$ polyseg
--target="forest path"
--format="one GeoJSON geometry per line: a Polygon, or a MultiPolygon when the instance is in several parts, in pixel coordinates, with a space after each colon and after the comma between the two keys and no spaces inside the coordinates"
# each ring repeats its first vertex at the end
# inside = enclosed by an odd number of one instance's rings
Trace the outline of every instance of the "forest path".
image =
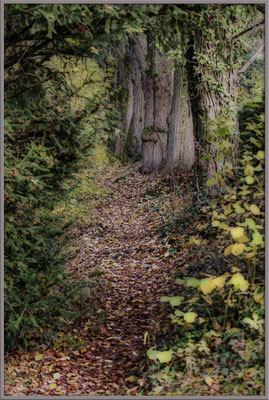
{"type": "Polygon", "coordinates": [[[138,170],[128,173],[127,167],[122,167],[117,179],[107,176],[102,184],[110,188],[111,193],[96,209],[98,224],[89,228],[82,238],[84,245],[69,264],[69,268],[79,277],[89,277],[96,268],[102,272],[101,280],[106,288],[105,301],[105,315],[103,324],[97,324],[91,319],[75,330],[76,337],[84,343],[83,347],[76,350],[57,351],[44,345],[39,351],[42,355],[42,360],[36,361],[34,357],[37,353],[17,353],[9,363],[9,368],[13,373],[12,384],[6,386],[7,394],[40,395],[135,395],[144,384],[143,377],[148,365],[146,350],[153,345],[155,337],[169,330],[170,320],[167,310],[158,299],[169,291],[169,285],[177,260],[170,256],[161,242],[159,228],[165,208],[161,208],[157,198],[152,195],[158,181],[152,176],[141,175],[138,170]],[[151,342],[144,344],[147,331],[151,342]]]}

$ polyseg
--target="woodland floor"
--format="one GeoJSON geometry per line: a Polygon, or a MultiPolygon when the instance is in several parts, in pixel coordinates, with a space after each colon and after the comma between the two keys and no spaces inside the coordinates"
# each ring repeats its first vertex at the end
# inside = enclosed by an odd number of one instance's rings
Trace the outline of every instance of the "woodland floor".
{"type": "Polygon", "coordinates": [[[100,271],[102,284],[105,289],[102,307],[96,315],[81,323],[68,328],[71,332],[59,332],[60,339],[69,334],[73,335],[79,346],[61,349],[43,344],[34,352],[19,351],[8,354],[5,361],[6,371],[6,395],[136,395],[145,384],[145,376],[148,368],[147,349],[153,345],[155,340],[169,331],[170,319],[164,306],[159,300],[162,295],[169,293],[169,288],[172,283],[172,277],[179,255],[170,255],[162,243],[159,229],[162,222],[162,208],[156,206],[156,198],[150,194],[156,185],[156,177],[141,175],[138,171],[138,167],[130,172],[129,167],[120,167],[113,176],[109,171],[100,183],[108,189],[108,193],[95,209],[98,223],[93,225],[89,224],[76,240],[81,244],[75,258],[69,261],[68,267],[78,279],[89,277],[96,268],[100,271]],[[149,334],[150,342],[144,343],[147,338],[149,334]]]}

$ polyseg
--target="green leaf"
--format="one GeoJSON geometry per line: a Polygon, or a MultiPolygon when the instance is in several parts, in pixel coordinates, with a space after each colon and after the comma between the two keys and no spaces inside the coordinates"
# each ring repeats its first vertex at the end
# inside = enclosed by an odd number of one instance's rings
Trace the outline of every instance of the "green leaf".
{"type": "Polygon", "coordinates": [[[184,314],[184,320],[189,323],[193,323],[195,320],[197,316],[197,314],[193,312],[188,312],[184,314]]]}
{"type": "Polygon", "coordinates": [[[245,211],[245,209],[240,206],[241,205],[235,204],[233,206],[235,210],[236,213],[239,214],[243,214],[245,211]]]}
{"type": "Polygon", "coordinates": [[[188,278],[186,282],[187,286],[191,287],[195,287],[194,288],[199,286],[200,285],[200,281],[195,278],[188,278]]]}
{"type": "Polygon", "coordinates": [[[177,316],[183,316],[184,314],[185,313],[179,310],[175,310],[174,314],[177,316]]]}
{"type": "Polygon", "coordinates": [[[171,297],[170,302],[171,305],[173,306],[177,306],[181,304],[181,301],[185,298],[181,296],[173,296],[175,297],[171,297]]]}
{"type": "Polygon", "coordinates": [[[158,353],[157,357],[159,361],[163,363],[167,363],[171,361],[173,353],[173,351],[171,350],[167,351],[159,352],[158,353]]]}
{"type": "Polygon", "coordinates": [[[256,245],[258,245],[262,243],[263,241],[263,236],[257,231],[255,231],[252,237],[253,237],[253,239],[252,243],[256,245]]]}
{"type": "Polygon", "coordinates": [[[171,298],[171,297],[166,296],[162,296],[160,299],[161,302],[169,302],[171,298]]]}
{"type": "Polygon", "coordinates": [[[218,135],[221,136],[225,136],[229,133],[229,129],[225,127],[223,128],[219,128],[218,131],[218,135]]]}
{"type": "Polygon", "coordinates": [[[253,192],[250,190],[242,190],[244,191],[240,191],[239,194],[242,195],[247,195],[253,192]]]}
{"type": "Polygon", "coordinates": [[[212,223],[212,227],[215,227],[219,226],[220,222],[221,221],[214,220],[212,223]]]}
{"type": "Polygon", "coordinates": [[[247,183],[248,184],[253,184],[255,180],[254,179],[252,176],[247,176],[245,179],[245,180],[247,183]]]}
{"type": "Polygon", "coordinates": [[[218,185],[218,183],[216,179],[212,178],[213,179],[209,179],[206,183],[206,186],[209,187],[216,185],[218,185]]]}
{"type": "Polygon", "coordinates": [[[157,356],[159,352],[155,350],[150,349],[147,351],[147,355],[150,360],[156,360],[157,358],[157,356]]]}
{"type": "Polygon", "coordinates": [[[200,159],[200,161],[205,161],[211,157],[211,154],[207,154],[203,155],[200,159]]]}
{"type": "Polygon", "coordinates": [[[257,314],[255,313],[252,314],[253,319],[248,318],[244,318],[243,321],[244,322],[250,325],[250,327],[254,328],[254,329],[258,330],[260,327],[264,322],[264,320],[260,320],[257,318],[259,318],[257,314]]]}
{"type": "Polygon", "coordinates": [[[251,218],[246,218],[244,223],[242,223],[243,226],[247,226],[251,229],[254,230],[256,228],[256,224],[254,220],[251,218]]]}
{"type": "Polygon", "coordinates": [[[177,278],[175,281],[176,283],[181,284],[185,284],[186,282],[186,280],[177,278]]]}

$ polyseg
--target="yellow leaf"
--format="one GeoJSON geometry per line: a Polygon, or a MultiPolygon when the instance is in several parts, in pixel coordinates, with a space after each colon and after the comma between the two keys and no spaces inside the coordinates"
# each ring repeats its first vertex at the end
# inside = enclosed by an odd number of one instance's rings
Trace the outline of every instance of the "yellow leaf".
{"type": "Polygon", "coordinates": [[[258,207],[254,204],[250,206],[250,210],[254,215],[258,215],[260,214],[260,210],[259,207],[258,207]]]}
{"type": "Polygon", "coordinates": [[[195,296],[186,302],[190,303],[188,304],[193,304],[200,298],[197,296],[195,296]]]}
{"type": "Polygon", "coordinates": [[[235,289],[237,290],[246,291],[249,286],[249,284],[247,280],[246,281],[242,274],[238,273],[237,273],[235,274],[234,274],[228,283],[229,284],[233,284],[235,289]]]}
{"type": "Polygon", "coordinates": [[[100,51],[95,48],[96,47],[91,46],[90,49],[93,53],[98,54],[99,52],[100,51]]]}
{"type": "Polygon", "coordinates": [[[203,225],[198,225],[197,227],[199,231],[201,231],[208,227],[208,224],[201,224],[203,225]]]}
{"type": "Polygon", "coordinates": [[[233,245],[229,245],[224,251],[224,254],[227,258],[230,254],[231,256],[231,250],[233,245]]]}
{"type": "Polygon", "coordinates": [[[217,227],[220,223],[220,221],[214,220],[212,223],[212,227],[217,227]]]}
{"type": "Polygon", "coordinates": [[[210,376],[205,376],[204,379],[207,385],[210,386],[212,385],[214,381],[213,380],[210,376]]]}
{"type": "Polygon", "coordinates": [[[216,321],[213,321],[213,326],[215,330],[220,330],[221,328],[220,324],[216,321]]]}
{"type": "Polygon", "coordinates": [[[57,384],[55,383],[51,383],[49,386],[50,390],[53,390],[57,388],[57,384]]]}
{"type": "Polygon", "coordinates": [[[41,354],[37,354],[35,357],[35,361],[40,361],[43,357],[43,355],[41,354]]]}
{"type": "Polygon", "coordinates": [[[237,274],[234,274],[228,283],[231,284],[236,285],[240,285],[245,279],[243,275],[239,273],[235,273],[237,274]]]}
{"type": "Polygon", "coordinates": [[[244,243],[249,242],[249,238],[245,235],[241,237],[236,240],[240,243],[244,243]]]}
{"type": "Polygon", "coordinates": [[[158,352],[157,357],[158,358],[160,362],[165,363],[166,363],[170,362],[172,358],[173,352],[174,351],[170,350],[168,351],[158,352]]]}
{"type": "Polygon", "coordinates": [[[219,228],[226,230],[229,230],[229,227],[226,223],[222,222],[219,224],[219,228]]]}
{"type": "Polygon", "coordinates": [[[264,296],[263,293],[256,293],[256,295],[255,293],[253,297],[255,301],[255,302],[260,303],[263,299],[264,296]]]}
{"type": "Polygon", "coordinates": [[[265,157],[265,152],[263,151],[258,151],[256,157],[258,160],[264,159],[265,157]]]}
{"type": "Polygon", "coordinates": [[[211,305],[212,303],[213,305],[213,303],[212,299],[208,296],[202,296],[202,297],[207,303],[211,305]]]}
{"type": "Polygon", "coordinates": [[[125,380],[125,381],[130,382],[135,382],[136,379],[135,376],[132,375],[132,376],[127,377],[125,380]]]}
{"type": "Polygon", "coordinates": [[[201,244],[201,240],[196,239],[195,237],[191,237],[189,240],[189,242],[190,244],[195,243],[196,245],[200,245],[201,244]]]}
{"type": "Polygon", "coordinates": [[[227,279],[228,275],[227,273],[226,273],[222,275],[214,279],[213,278],[213,283],[218,287],[220,288],[224,287],[226,279],[227,279]]]}
{"type": "Polygon", "coordinates": [[[246,280],[240,285],[239,290],[244,292],[245,291],[248,289],[249,285],[248,281],[246,280]]]}
{"type": "Polygon", "coordinates": [[[184,314],[184,320],[189,323],[193,323],[195,320],[197,316],[197,314],[193,312],[188,312],[184,314]]]}
{"type": "Polygon", "coordinates": [[[206,186],[209,187],[213,186],[218,184],[217,180],[213,178],[211,180],[210,178],[207,182],[206,180],[206,186]]]}
{"type": "Polygon", "coordinates": [[[241,237],[244,236],[244,228],[240,227],[233,227],[235,228],[230,228],[230,231],[232,236],[234,240],[236,240],[241,237]]]}
{"type": "Polygon", "coordinates": [[[256,251],[255,251],[248,253],[244,254],[244,257],[248,259],[249,259],[256,255],[256,251]]]}
{"type": "Polygon", "coordinates": [[[239,255],[243,253],[246,247],[244,244],[245,243],[240,243],[232,245],[231,251],[234,256],[235,256],[239,255]]]}
{"type": "Polygon", "coordinates": [[[213,281],[213,280],[209,278],[204,278],[206,279],[201,280],[200,287],[200,289],[205,295],[210,293],[214,290],[216,286],[213,281]]]}

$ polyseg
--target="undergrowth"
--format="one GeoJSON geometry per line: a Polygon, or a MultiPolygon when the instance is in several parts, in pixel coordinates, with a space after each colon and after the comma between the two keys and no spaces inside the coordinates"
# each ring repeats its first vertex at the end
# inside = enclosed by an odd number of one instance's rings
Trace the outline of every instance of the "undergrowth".
{"type": "MultiPolygon", "coordinates": [[[[217,177],[216,181],[222,180],[223,184],[217,197],[212,198],[205,192],[186,191],[186,185],[190,188],[190,183],[185,182],[175,190],[172,200],[166,202],[161,233],[168,254],[178,254],[180,262],[175,273],[175,282],[170,295],[160,299],[170,316],[174,327],[172,334],[156,347],[150,348],[147,353],[150,360],[156,361],[150,366],[146,395],[262,395],[264,388],[264,151],[263,147],[264,117],[258,104],[244,125],[244,130],[241,134],[241,148],[237,168],[233,169],[227,160],[221,175],[217,177]]],[[[216,183],[212,181],[205,183],[208,187],[216,183]]]]}

